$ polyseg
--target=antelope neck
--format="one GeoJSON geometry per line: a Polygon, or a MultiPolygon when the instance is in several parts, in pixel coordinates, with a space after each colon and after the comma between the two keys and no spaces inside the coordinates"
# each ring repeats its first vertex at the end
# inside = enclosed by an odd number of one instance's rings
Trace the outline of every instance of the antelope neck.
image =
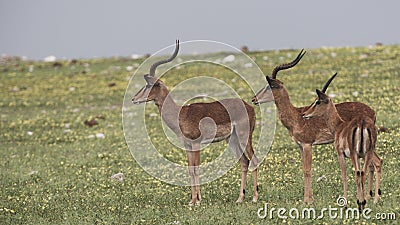
{"type": "Polygon", "coordinates": [[[288,96],[283,96],[277,99],[275,99],[275,103],[278,109],[279,116],[281,120],[281,121],[285,127],[292,127],[297,123],[301,116],[296,107],[291,104],[289,96],[287,95],[288,96]]]}
{"type": "Polygon", "coordinates": [[[171,129],[176,133],[180,133],[179,120],[179,114],[182,107],[178,106],[174,100],[169,94],[169,92],[167,92],[165,96],[162,96],[162,97],[155,100],[155,103],[158,108],[158,110],[163,120],[167,125],[170,129],[171,129]]]}
{"type": "Polygon", "coordinates": [[[331,132],[334,133],[337,128],[344,122],[343,120],[338,113],[336,108],[335,106],[331,106],[334,108],[332,109],[327,110],[325,119],[328,127],[331,132]]]}

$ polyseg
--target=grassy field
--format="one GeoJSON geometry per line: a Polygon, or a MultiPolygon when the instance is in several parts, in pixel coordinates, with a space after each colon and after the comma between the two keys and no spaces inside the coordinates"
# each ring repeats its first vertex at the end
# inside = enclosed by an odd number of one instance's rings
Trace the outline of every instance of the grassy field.
{"type": "MultiPolygon", "coordinates": [[[[314,204],[310,206],[303,204],[303,181],[299,149],[278,120],[274,142],[269,153],[259,168],[260,197],[258,203],[251,203],[251,175],[249,175],[246,200],[243,204],[236,204],[240,182],[240,168],[239,164],[222,177],[201,187],[203,200],[200,206],[188,207],[190,187],[175,186],[159,181],[145,172],[133,158],[125,142],[122,126],[122,104],[126,88],[134,71],[127,71],[128,65],[136,69],[144,60],[123,58],[62,61],[54,63],[23,61],[16,59],[9,59],[0,61],[0,129],[0,168],[1,172],[0,209],[0,224],[228,224],[289,223],[328,224],[379,223],[398,224],[400,208],[400,157],[397,152],[400,141],[400,46],[372,46],[374,47],[310,49],[297,68],[279,73],[277,77],[285,83],[294,106],[309,105],[315,98],[315,88],[319,88],[334,72],[340,73],[327,92],[335,95],[334,102],[359,101],[369,104],[377,113],[377,126],[386,128],[387,132],[379,133],[376,151],[383,160],[382,196],[380,202],[375,205],[370,200],[366,206],[372,209],[371,219],[332,219],[327,215],[321,219],[280,219],[274,211],[273,218],[259,218],[256,212],[267,204],[268,208],[301,209],[312,206],[318,213],[322,208],[337,207],[336,200],[343,192],[336,152],[331,144],[314,147],[312,172],[313,176],[314,204]],[[375,218],[377,213],[384,215],[395,215],[396,219],[379,220],[375,218]],[[110,176],[120,172],[124,174],[123,182],[111,180],[110,176]],[[84,121],[95,118],[99,124],[92,127],[85,126],[84,121]]],[[[206,64],[196,64],[169,71],[172,75],[165,76],[164,81],[170,88],[188,77],[203,73],[228,81],[232,81],[232,76],[225,68],[217,67],[211,70],[206,64]]],[[[252,52],[248,54],[257,63],[265,74],[269,74],[274,66],[292,60],[299,50],[283,50],[264,52],[252,52]]],[[[154,143],[165,147],[166,158],[184,164],[186,160],[185,152],[170,146],[160,129],[160,116],[153,116],[147,121],[154,143]]],[[[349,179],[349,207],[356,207],[355,185],[350,163],[347,159],[349,179]]],[[[219,143],[204,151],[202,160],[213,159],[225,147],[225,143],[219,143]]],[[[242,98],[249,102],[254,94],[241,87],[242,82],[230,82],[233,88],[239,91],[242,98]]],[[[156,107],[151,103],[146,114],[156,113],[156,107]]],[[[138,140],[138,149],[142,140],[138,140]]]]}

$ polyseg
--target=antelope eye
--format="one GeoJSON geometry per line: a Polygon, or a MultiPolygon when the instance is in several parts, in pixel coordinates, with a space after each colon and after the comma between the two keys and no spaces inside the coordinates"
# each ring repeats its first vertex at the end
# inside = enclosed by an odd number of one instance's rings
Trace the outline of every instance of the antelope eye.
{"type": "Polygon", "coordinates": [[[320,105],[321,101],[317,100],[315,103],[316,105],[320,105]]]}

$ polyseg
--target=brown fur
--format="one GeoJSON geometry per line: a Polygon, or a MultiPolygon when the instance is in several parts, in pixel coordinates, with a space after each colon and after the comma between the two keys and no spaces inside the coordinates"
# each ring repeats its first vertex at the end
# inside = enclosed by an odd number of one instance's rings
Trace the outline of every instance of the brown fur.
{"type": "Polygon", "coordinates": [[[346,157],[350,158],[355,169],[355,173],[357,188],[357,197],[359,209],[362,210],[365,205],[366,200],[370,197],[372,186],[374,169],[377,173],[377,177],[374,203],[375,202],[379,201],[381,169],[381,160],[374,151],[377,137],[377,130],[375,126],[375,121],[368,116],[360,113],[357,111],[348,112],[347,118],[348,117],[352,118],[349,120],[345,120],[337,109],[338,109],[327,95],[317,90],[318,98],[309,109],[304,112],[303,117],[308,118],[321,118],[325,120],[329,129],[335,136],[334,144],[337,151],[340,165],[342,172],[342,180],[344,188],[344,196],[347,200],[347,186],[346,165],[344,159],[346,157]],[[368,165],[370,172],[369,189],[366,198],[364,198],[365,173],[368,165]],[[364,158],[364,166],[361,170],[359,159],[364,158]]]}
{"type": "MultiPolygon", "coordinates": [[[[260,104],[266,102],[275,101],[281,122],[287,128],[292,139],[299,145],[301,153],[304,177],[304,202],[309,204],[313,203],[312,184],[311,180],[312,175],[311,171],[312,161],[312,145],[316,145],[332,143],[334,139],[333,133],[329,130],[325,121],[323,118],[312,118],[307,120],[302,117],[303,112],[307,110],[310,106],[296,107],[291,103],[289,95],[284,83],[277,79],[267,77],[268,85],[264,88],[260,90],[252,100],[254,104],[260,104]]],[[[344,102],[336,105],[339,113],[345,121],[351,120],[356,115],[364,115],[375,121],[376,116],[375,111],[365,104],[357,102],[344,102]]]]}
{"type": "Polygon", "coordinates": [[[251,160],[254,170],[253,169],[254,188],[253,201],[256,202],[258,198],[257,177],[257,172],[258,160],[254,153],[252,145],[252,132],[253,134],[256,118],[254,108],[244,101],[238,98],[226,99],[209,103],[198,103],[182,106],[178,106],[169,94],[168,89],[162,81],[153,76],[157,66],[170,61],[177,55],[179,47],[179,41],[177,41],[175,52],[169,59],[154,63],[150,70],[150,75],[144,75],[147,84],[132,99],[133,103],[137,104],[150,101],[154,101],[160,113],[162,118],[167,125],[183,142],[187,152],[191,189],[191,200],[189,205],[197,204],[201,202],[200,185],[200,145],[203,143],[211,143],[226,140],[238,158],[242,168],[242,175],[239,196],[236,202],[242,202],[244,198],[247,172],[251,160]],[[246,152],[247,156],[243,153],[246,152]]]}

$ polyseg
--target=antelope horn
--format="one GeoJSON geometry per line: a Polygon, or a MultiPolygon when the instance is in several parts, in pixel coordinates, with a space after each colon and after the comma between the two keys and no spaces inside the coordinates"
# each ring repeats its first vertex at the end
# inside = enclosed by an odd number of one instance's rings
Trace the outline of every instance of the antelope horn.
{"type": "Polygon", "coordinates": [[[324,93],[325,93],[330,84],[335,77],[336,77],[337,73],[335,73],[325,84],[321,92],[324,93]]]}
{"type": "Polygon", "coordinates": [[[307,52],[305,51],[304,50],[303,48],[296,58],[292,62],[280,65],[275,67],[271,75],[273,79],[276,79],[276,76],[279,71],[282,70],[288,69],[294,67],[301,59],[305,54],[307,52]],[[302,52],[304,51],[304,53],[302,52]]]}
{"type": "Polygon", "coordinates": [[[158,66],[169,62],[173,60],[177,55],[179,50],[179,41],[177,38],[176,43],[176,45],[175,50],[172,56],[169,58],[165,60],[161,60],[157,62],[156,62],[151,66],[149,75],[152,76],[156,75],[155,74],[155,71],[158,66]]]}

